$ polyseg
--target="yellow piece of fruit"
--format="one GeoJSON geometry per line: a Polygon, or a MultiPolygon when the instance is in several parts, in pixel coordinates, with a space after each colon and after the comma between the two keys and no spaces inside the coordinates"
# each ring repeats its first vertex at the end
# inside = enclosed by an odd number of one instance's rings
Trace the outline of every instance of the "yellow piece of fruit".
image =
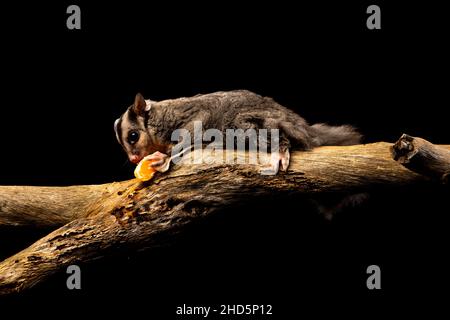
{"type": "Polygon", "coordinates": [[[141,160],[137,166],[136,167],[134,173],[135,177],[141,181],[147,181],[151,179],[155,173],[157,171],[150,165],[154,162],[150,160],[141,160]]]}

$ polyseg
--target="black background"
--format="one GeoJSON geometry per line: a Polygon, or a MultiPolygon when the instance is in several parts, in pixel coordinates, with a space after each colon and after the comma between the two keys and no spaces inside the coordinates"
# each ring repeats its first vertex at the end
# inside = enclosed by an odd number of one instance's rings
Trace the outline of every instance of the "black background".
{"type": "MultiPolygon", "coordinates": [[[[82,30],[67,30],[65,10],[70,3],[24,3],[2,6],[1,25],[1,151],[0,183],[4,185],[65,185],[103,183],[132,177],[133,169],[114,137],[113,122],[131,103],[137,91],[154,101],[222,90],[246,89],[268,96],[299,113],[311,123],[351,124],[359,128],[367,142],[394,141],[403,133],[423,137],[435,143],[449,143],[448,120],[448,30],[444,8],[426,3],[377,3],[382,9],[382,30],[366,29],[366,7],[372,3],[319,2],[296,5],[281,2],[247,5],[237,2],[206,4],[142,4],[129,1],[120,3],[78,1],[82,12],[82,30]]],[[[149,317],[158,314],[160,319],[174,318],[176,305],[188,304],[273,304],[275,314],[285,319],[312,309],[316,312],[356,311],[359,306],[371,313],[394,305],[402,312],[422,305],[424,297],[434,294],[445,282],[445,249],[448,206],[444,206],[446,189],[428,189],[423,191],[395,190],[373,194],[368,203],[343,213],[330,223],[324,221],[298,199],[269,199],[264,203],[243,203],[241,208],[221,214],[196,226],[173,244],[144,253],[117,256],[83,266],[82,291],[68,291],[65,287],[66,273],[57,274],[46,283],[11,300],[20,304],[41,301],[73,310],[93,304],[102,312],[145,312],[149,317]],[[366,287],[366,266],[378,264],[382,271],[382,291],[369,291],[366,287]]],[[[1,230],[1,258],[30,244],[42,234],[31,230],[1,230]]]]}

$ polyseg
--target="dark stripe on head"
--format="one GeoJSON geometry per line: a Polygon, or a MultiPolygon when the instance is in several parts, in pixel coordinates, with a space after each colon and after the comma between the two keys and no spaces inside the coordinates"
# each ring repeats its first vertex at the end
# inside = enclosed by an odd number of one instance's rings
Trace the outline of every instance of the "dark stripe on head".
{"type": "Polygon", "coordinates": [[[145,112],[144,121],[144,125],[145,129],[148,129],[148,125],[150,114],[150,112],[145,112]]]}
{"type": "Polygon", "coordinates": [[[134,110],[133,106],[132,106],[128,108],[128,112],[127,113],[129,122],[132,123],[136,124],[138,123],[137,119],[137,115],[134,110]]]}

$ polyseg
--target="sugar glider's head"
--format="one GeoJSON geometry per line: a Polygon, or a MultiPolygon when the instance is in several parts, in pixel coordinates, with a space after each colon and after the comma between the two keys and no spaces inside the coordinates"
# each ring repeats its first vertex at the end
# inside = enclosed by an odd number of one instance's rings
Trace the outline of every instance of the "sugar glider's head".
{"type": "Polygon", "coordinates": [[[134,104],[130,106],[124,114],[120,118],[115,121],[114,127],[117,139],[124,149],[127,154],[130,161],[134,163],[137,163],[150,153],[152,149],[153,142],[147,130],[147,121],[151,106],[150,100],[146,101],[142,95],[138,93],[135,98],[134,104]]]}

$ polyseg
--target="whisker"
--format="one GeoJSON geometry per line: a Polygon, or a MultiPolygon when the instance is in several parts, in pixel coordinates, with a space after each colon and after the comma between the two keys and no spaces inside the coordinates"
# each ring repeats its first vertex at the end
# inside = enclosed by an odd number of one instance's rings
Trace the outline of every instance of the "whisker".
{"type": "Polygon", "coordinates": [[[122,167],[124,167],[128,165],[129,163],[128,159],[126,159],[122,165],[122,167]]]}

